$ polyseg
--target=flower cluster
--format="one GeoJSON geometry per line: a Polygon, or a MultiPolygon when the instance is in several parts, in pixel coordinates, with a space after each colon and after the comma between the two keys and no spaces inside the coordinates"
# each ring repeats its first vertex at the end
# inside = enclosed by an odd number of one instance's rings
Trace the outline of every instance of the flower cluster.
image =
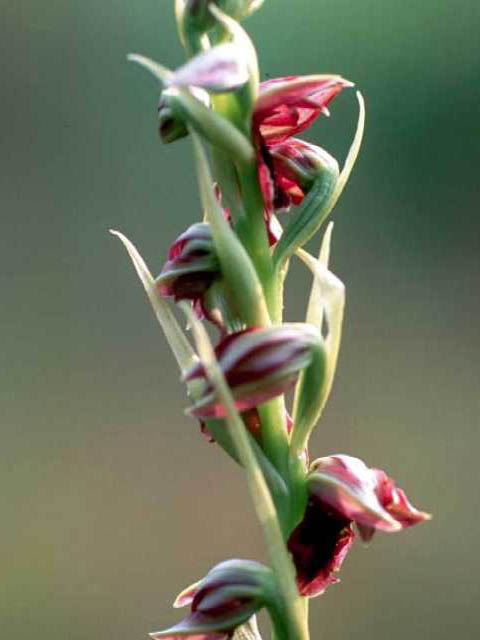
{"type": "Polygon", "coordinates": [[[384,471],[368,467],[357,458],[338,453],[309,462],[309,438],[321,415],[333,383],[341,335],[345,287],[329,269],[331,223],[325,230],[318,260],[301,248],[319,230],[344,188],[360,147],[365,112],[359,93],[360,114],[357,132],[343,167],[324,149],[297,137],[319,116],[328,114],[330,102],[352,83],[337,75],[286,76],[261,82],[255,48],[239,22],[260,7],[262,0],[175,0],[179,34],[189,60],[174,72],[140,55],[130,56],[160,80],[161,92],[158,110],[160,138],[167,144],[189,135],[194,145],[203,214],[175,239],[155,280],[134,247],[121,234],[179,364],[190,401],[189,414],[199,420],[203,431],[245,469],[270,554],[271,568],[246,560],[231,560],[215,566],[204,579],[181,592],[174,606],[190,606],[190,613],[174,627],[151,634],[153,638],[187,636],[197,639],[224,640],[241,629],[243,637],[256,637],[255,612],[266,606],[279,639],[307,640],[308,634],[301,598],[321,595],[333,582],[357,534],[368,542],[376,531],[397,532],[431,517],[411,505],[405,494],[384,471]],[[291,258],[297,256],[314,274],[311,295],[304,323],[283,322],[283,288],[291,258]],[[172,312],[171,303],[178,304],[187,317],[195,339],[195,350],[172,312]],[[276,216],[288,209],[291,214],[282,228],[276,216]],[[219,330],[213,347],[204,327],[219,330]],[[287,408],[288,391],[293,392],[293,407],[287,408]]]}

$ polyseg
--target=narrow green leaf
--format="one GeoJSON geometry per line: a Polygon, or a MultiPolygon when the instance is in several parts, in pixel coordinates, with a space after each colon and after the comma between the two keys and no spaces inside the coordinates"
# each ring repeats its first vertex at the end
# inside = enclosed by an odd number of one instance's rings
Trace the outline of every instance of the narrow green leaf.
{"type": "Polygon", "coordinates": [[[169,345],[183,375],[190,369],[197,357],[193,349],[178,323],[174,315],[166,302],[157,291],[154,280],[146,264],[136,248],[128,238],[118,231],[110,230],[111,233],[119,238],[125,247],[133,263],[137,273],[144,287],[158,321],[163,330],[169,345]]]}

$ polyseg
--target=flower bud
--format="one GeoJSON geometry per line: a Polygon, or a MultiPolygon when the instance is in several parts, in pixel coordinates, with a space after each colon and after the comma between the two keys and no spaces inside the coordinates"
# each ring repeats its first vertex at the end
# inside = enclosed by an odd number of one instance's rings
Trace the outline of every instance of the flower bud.
{"type": "MultiPolygon", "coordinates": [[[[263,329],[252,328],[229,334],[222,339],[215,349],[216,357],[232,393],[237,408],[241,411],[253,408],[288,390],[297,380],[299,373],[310,364],[319,339],[317,331],[308,324],[287,324],[263,329]]],[[[190,409],[191,414],[200,417],[225,417],[225,409],[219,402],[214,389],[207,378],[203,365],[199,362],[187,372],[185,379],[190,385],[195,385],[195,405],[190,409]]]]}
{"type": "Polygon", "coordinates": [[[210,226],[206,223],[196,223],[179,236],[169,249],[166,262],[160,274],[156,279],[156,286],[163,297],[172,297],[176,300],[186,299],[196,301],[202,297],[213,282],[219,275],[219,266],[214,247],[210,226]]]}
{"type": "Polygon", "coordinates": [[[149,634],[154,640],[165,637],[188,636],[199,636],[219,639],[228,638],[237,627],[247,622],[263,606],[274,606],[275,592],[273,575],[271,570],[257,562],[244,560],[229,560],[216,565],[205,578],[184,590],[175,600],[174,607],[190,606],[191,611],[181,622],[171,628],[149,634]]]}

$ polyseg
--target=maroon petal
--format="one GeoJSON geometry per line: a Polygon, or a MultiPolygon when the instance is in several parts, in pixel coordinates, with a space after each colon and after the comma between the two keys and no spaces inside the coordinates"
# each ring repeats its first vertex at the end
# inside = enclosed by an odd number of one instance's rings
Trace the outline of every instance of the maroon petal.
{"type": "Polygon", "coordinates": [[[320,595],[324,592],[328,585],[339,581],[332,573],[339,570],[353,542],[355,535],[353,531],[351,522],[329,506],[314,498],[310,498],[303,520],[292,533],[288,541],[288,549],[292,554],[297,572],[297,585],[301,595],[312,597],[320,595]]]}

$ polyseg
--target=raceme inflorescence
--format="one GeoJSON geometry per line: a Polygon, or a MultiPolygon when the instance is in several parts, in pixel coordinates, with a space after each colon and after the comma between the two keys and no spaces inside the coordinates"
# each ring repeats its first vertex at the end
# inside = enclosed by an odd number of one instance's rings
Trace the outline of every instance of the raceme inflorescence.
{"type": "Polygon", "coordinates": [[[193,144],[201,203],[200,215],[172,243],[158,277],[154,278],[132,242],[116,231],[130,255],[180,369],[189,399],[188,415],[199,424],[203,433],[243,468],[266,543],[269,567],[250,560],[232,559],[220,563],[176,598],[174,607],[189,607],[187,615],[173,627],[150,634],[154,638],[193,637],[204,640],[218,640],[231,637],[260,638],[254,614],[266,607],[277,640],[308,640],[308,599],[323,594],[335,577],[356,536],[368,542],[376,531],[397,532],[431,517],[411,505],[405,494],[386,473],[348,455],[334,454],[310,462],[309,437],[320,419],[332,386],[340,344],[345,296],[345,286],[329,269],[332,222],[325,226],[318,259],[302,248],[322,228],[347,182],[361,144],[365,116],[363,98],[357,93],[359,114],[356,132],[343,167],[324,149],[297,137],[317,119],[328,115],[330,102],[353,84],[338,75],[322,74],[280,77],[261,82],[256,50],[240,22],[262,6],[262,0],[175,0],[175,10],[179,36],[188,60],[174,71],[138,54],[128,57],[152,73],[161,88],[158,113],[160,139],[166,144],[188,136],[193,144]],[[283,322],[283,292],[290,261],[299,259],[314,277],[304,322],[283,322]],[[175,305],[186,318],[193,340],[174,314],[175,305]],[[293,390],[293,405],[287,408],[285,394],[293,390]],[[216,335],[214,346],[208,335],[216,335]]]}

